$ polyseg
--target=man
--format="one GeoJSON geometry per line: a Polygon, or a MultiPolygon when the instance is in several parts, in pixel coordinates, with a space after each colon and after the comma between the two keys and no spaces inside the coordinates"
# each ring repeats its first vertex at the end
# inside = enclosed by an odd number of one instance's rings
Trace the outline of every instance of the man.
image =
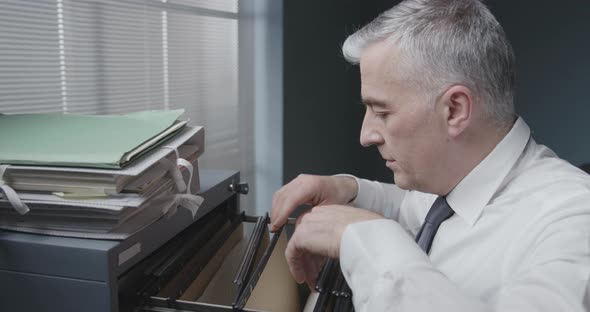
{"type": "Polygon", "coordinates": [[[514,58],[512,49],[501,27],[485,5],[476,0],[406,0],[378,17],[346,40],[342,50],[349,61],[360,64],[362,100],[366,107],[360,138],[362,146],[377,145],[386,165],[394,174],[395,185],[368,181],[349,176],[300,176],[279,190],[273,198],[272,227],[276,229],[285,223],[289,214],[298,206],[305,203],[316,206],[300,218],[285,253],[295,280],[313,285],[325,257],[339,258],[343,273],[352,290],[355,308],[359,311],[586,311],[587,289],[590,271],[590,177],[559,158],[546,147],[535,143],[525,122],[513,113],[514,58]]]}

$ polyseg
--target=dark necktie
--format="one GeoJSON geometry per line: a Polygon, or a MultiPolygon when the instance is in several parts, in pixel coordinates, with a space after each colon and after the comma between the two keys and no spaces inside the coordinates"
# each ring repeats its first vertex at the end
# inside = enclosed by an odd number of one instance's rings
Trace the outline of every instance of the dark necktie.
{"type": "Polygon", "coordinates": [[[441,223],[452,216],[454,212],[446,201],[445,197],[439,196],[433,204],[430,209],[421,228],[416,237],[416,241],[419,246],[428,254],[430,250],[434,237],[441,223]]]}

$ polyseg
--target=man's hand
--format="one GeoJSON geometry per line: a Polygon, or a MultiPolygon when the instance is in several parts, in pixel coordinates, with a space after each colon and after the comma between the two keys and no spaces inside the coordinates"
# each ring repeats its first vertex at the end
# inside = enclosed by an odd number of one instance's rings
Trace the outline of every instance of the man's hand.
{"type": "Polygon", "coordinates": [[[350,224],[366,221],[385,218],[378,214],[362,209],[339,205],[330,205],[328,206],[317,206],[297,219],[296,229],[287,246],[285,254],[291,273],[297,282],[305,282],[313,289],[324,259],[327,257],[334,258],[339,258],[340,248],[340,241],[345,228],[350,224]]]}
{"type": "Polygon", "coordinates": [[[299,206],[305,204],[313,206],[332,204],[348,204],[357,194],[357,185],[353,178],[344,176],[326,176],[300,175],[275,193],[273,197],[271,213],[271,230],[275,231],[286,223],[288,216],[299,206]]]}

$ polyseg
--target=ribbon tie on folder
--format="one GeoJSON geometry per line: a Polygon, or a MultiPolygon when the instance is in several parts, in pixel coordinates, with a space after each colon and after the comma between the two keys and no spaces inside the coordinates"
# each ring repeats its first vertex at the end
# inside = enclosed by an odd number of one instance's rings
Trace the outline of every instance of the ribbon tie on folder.
{"type": "Polygon", "coordinates": [[[204,198],[200,196],[191,194],[177,194],[176,197],[176,202],[181,206],[188,209],[190,211],[193,218],[195,217],[198,210],[204,200],[204,198]]]}
{"type": "Polygon", "coordinates": [[[169,146],[163,146],[162,148],[172,149],[175,152],[177,161],[173,162],[166,158],[162,158],[159,162],[164,165],[165,165],[173,180],[177,187],[180,192],[184,192],[187,188],[187,186],[178,167],[178,163],[179,155],[177,149],[173,147],[169,146]]]}
{"type": "Polygon", "coordinates": [[[9,186],[5,182],[3,178],[5,173],[5,171],[8,167],[8,165],[0,165],[0,190],[4,193],[6,198],[10,202],[13,207],[19,214],[23,215],[29,212],[30,210],[26,204],[22,202],[17,193],[9,186]]]}
{"type": "MultiPolygon", "coordinates": [[[[201,196],[191,194],[191,188],[194,170],[194,169],[191,163],[185,159],[181,158],[177,149],[177,148],[170,146],[164,146],[161,148],[172,149],[176,155],[176,165],[164,157],[162,160],[169,168],[172,176],[180,192],[184,192],[186,189],[186,194],[175,194],[175,200],[177,204],[189,210],[194,218],[200,206],[204,200],[201,196]],[[189,173],[188,184],[186,184],[178,167],[180,166],[186,167],[189,173]]],[[[173,208],[171,212],[172,214],[175,212],[173,208]]]]}

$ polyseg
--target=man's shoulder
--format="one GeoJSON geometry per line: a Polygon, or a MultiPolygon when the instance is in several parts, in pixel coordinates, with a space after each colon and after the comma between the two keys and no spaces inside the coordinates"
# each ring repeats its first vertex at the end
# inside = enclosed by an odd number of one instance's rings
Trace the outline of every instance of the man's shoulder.
{"type": "Polygon", "coordinates": [[[528,150],[523,156],[521,160],[515,167],[508,178],[513,180],[512,182],[520,184],[523,186],[529,185],[543,189],[557,189],[562,190],[565,188],[570,188],[574,191],[581,191],[585,190],[590,192],[590,175],[565,160],[560,158],[550,149],[542,145],[534,145],[529,152],[528,150]]]}
{"type": "Polygon", "coordinates": [[[533,150],[527,152],[515,166],[504,182],[502,188],[498,190],[498,197],[505,196],[515,198],[522,202],[528,202],[527,206],[540,212],[541,210],[566,209],[562,206],[572,207],[579,206],[590,211],[590,175],[565,160],[561,159],[549,149],[541,145],[535,145],[533,150]]]}

